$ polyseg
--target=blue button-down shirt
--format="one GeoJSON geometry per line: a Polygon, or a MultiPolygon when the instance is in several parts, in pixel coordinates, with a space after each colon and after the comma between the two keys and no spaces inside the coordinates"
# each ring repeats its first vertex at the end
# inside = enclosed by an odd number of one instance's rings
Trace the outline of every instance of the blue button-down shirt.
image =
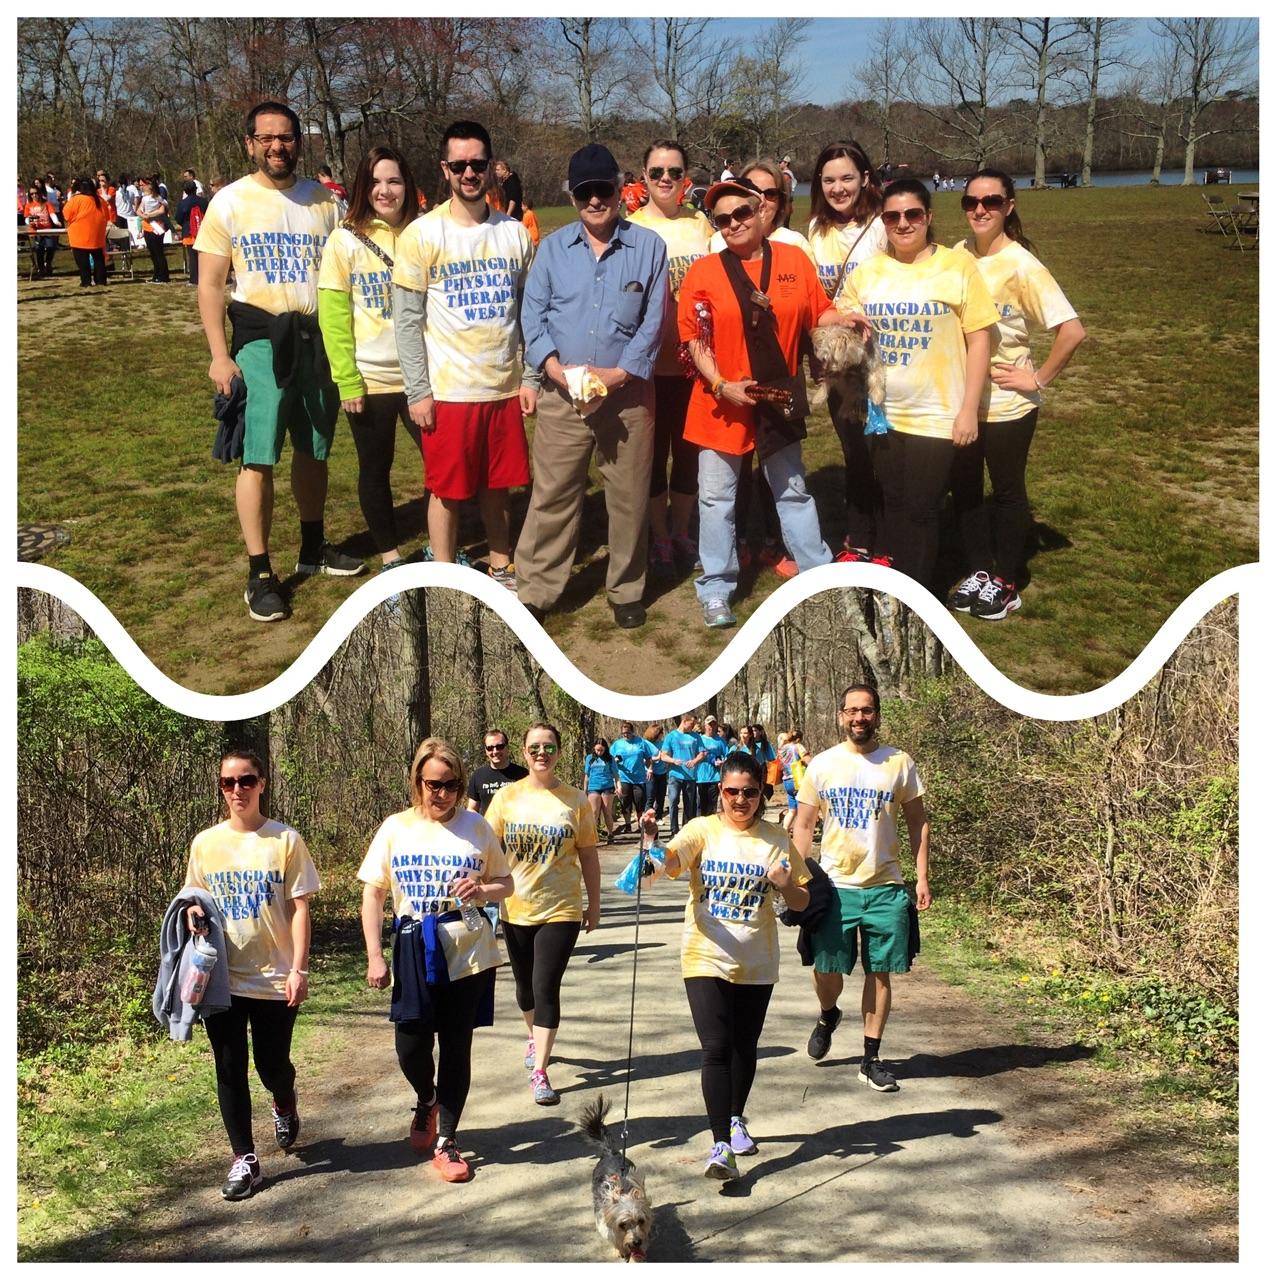
{"type": "Polygon", "coordinates": [[[542,240],[526,282],[521,313],[526,363],[539,370],[554,353],[564,366],[589,365],[599,368],[622,368],[638,379],[651,380],[663,333],[664,309],[668,302],[666,245],[655,232],[620,220],[604,253],[597,259],[580,222],[562,228],[542,240]]]}

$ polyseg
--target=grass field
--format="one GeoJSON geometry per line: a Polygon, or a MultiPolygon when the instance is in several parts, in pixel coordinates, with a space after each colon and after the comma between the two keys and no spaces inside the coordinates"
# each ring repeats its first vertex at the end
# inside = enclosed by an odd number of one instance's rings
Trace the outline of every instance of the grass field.
{"type": "MultiPolygon", "coordinates": [[[[1138,187],[1019,193],[1027,231],[1082,317],[1091,339],[1047,395],[1028,472],[1038,540],[1020,613],[997,625],[963,619],[977,643],[1004,672],[1029,687],[1063,693],[1095,687],[1125,668],[1184,596],[1213,574],[1257,556],[1258,458],[1258,259],[1211,232],[1198,189],[1138,187]]],[[[57,279],[18,285],[19,520],[64,524],[73,540],[45,560],[91,587],[162,670],[193,688],[217,693],[250,690],[278,674],[304,647],[354,584],[332,579],[307,580],[294,595],[292,620],[269,628],[249,621],[242,599],[245,560],[232,505],[232,471],[211,460],[210,384],[193,289],[128,282],[81,295],[64,253],[57,279]]],[[[647,625],[631,633],[616,630],[602,593],[607,536],[602,497],[594,482],[586,504],[580,562],[562,610],[548,619],[548,632],[588,676],[623,692],[660,692],[705,669],[726,641],[726,633],[704,631],[690,579],[652,601],[647,625]]],[[[829,543],[838,544],[843,524],[841,453],[825,411],[813,416],[804,456],[829,543]]],[[[349,551],[374,555],[357,503],[355,453],[341,422],[331,472],[327,531],[349,551]]],[[[402,442],[394,478],[408,533],[419,515],[420,470],[402,442]]],[[[278,568],[291,567],[297,539],[292,502],[281,495],[272,546],[278,568]]],[[[966,231],[957,194],[942,194],[935,203],[938,239],[951,244],[966,231]]],[[[736,612],[744,619],[779,581],[769,571],[745,585],[736,612]]],[[[539,210],[545,231],[569,219],[569,209],[539,210]]],[[[803,204],[791,223],[804,226],[803,204]]]]}

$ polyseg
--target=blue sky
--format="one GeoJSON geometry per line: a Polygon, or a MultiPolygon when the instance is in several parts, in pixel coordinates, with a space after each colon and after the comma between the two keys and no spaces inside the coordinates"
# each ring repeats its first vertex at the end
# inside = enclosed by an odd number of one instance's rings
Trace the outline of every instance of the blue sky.
{"type": "MultiPolygon", "coordinates": [[[[866,58],[868,44],[880,19],[834,19],[822,18],[811,21],[803,51],[807,75],[806,100],[822,104],[829,104],[854,96],[851,85],[855,68],[866,58]]],[[[717,26],[729,44],[748,43],[756,31],[771,20],[761,18],[718,19],[717,26]]],[[[1129,43],[1135,60],[1149,52],[1153,42],[1145,19],[1133,19],[1129,43]]],[[[1254,32],[1256,43],[1257,19],[1247,19],[1254,32]]]]}

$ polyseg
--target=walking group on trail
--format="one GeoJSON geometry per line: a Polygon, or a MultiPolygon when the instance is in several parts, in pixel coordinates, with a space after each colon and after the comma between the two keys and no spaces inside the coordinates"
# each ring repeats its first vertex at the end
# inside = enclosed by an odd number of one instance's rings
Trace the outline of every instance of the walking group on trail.
{"type": "Polygon", "coordinates": [[[327,470],[339,406],[347,412],[358,460],[359,507],[385,570],[420,556],[398,539],[391,479],[399,423],[422,458],[429,559],[470,564],[458,531],[464,507],[477,503],[487,542],[487,572],[541,619],[563,599],[578,550],[590,463],[597,463],[608,522],[605,594],[620,628],[644,623],[647,599],[696,570],[695,592],[707,627],[731,627],[743,572],[755,563],[786,577],[827,562],[878,562],[936,589],[946,498],[951,494],[966,577],[946,596],[952,608],[994,621],[1021,607],[1017,584],[1031,522],[1025,468],[1043,394],[1086,336],[1079,319],[1023,233],[1011,178],[987,168],[969,178],[961,201],[973,235],[952,248],[935,243],[930,189],[914,177],[882,181],[858,143],[838,140],[818,153],[807,236],[788,228],[794,182],[786,165],[762,156],[691,194],[687,149],[676,139],[653,142],[626,206],[614,155],[592,142],[569,158],[567,182],[577,220],[535,243],[524,220],[520,177],[494,158],[488,131],[476,121],[454,121],[439,138],[439,174],[449,196],[430,209],[400,151],[374,145],[360,161],[343,214],[333,184],[296,177],[302,126],[287,104],[262,102],[246,117],[245,149],[254,171],[216,193],[198,226],[199,304],[217,392],[238,402],[242,427],[223,456],[239,462],[234,499],[249,563],[245,598],[252,619],[279,622],[291,609],[270,552],[275,472],[288,433],[300,538],[295,573],[357,576],[368,566],[326,538],[327,470]],[[834,554],[825,539],[801,454],[809,411],[801,361],[821,375],[809,335],[834,324],[874,347],[885,370],[883,405],[832,381],[830,412],[844,458],[843,538],[834,554]],[[1037,368],[1028,341],[1035,328],[1055,333],[1049,356],[1037,368]],[[511,491],[530,486],[522,527],[512,528],[511,491]],[[537,415],[530,442],[523,420],[537,415]]]}
{"type": "MultiPolygon", "coordinates": [[[[806,1047],[810,1058],[824,1058],[842,1016],[838,1003],[843,981],[861,957],[864,1049],[857,1080],[882,1093],[899,1087],[878,1056],[891,1001],[891,974],[907,972],[915,949],[915,911],[929,908],[928,829],[918,769],[906,752],[879,741],[880,700],[874,687],[855,683],[844,692],[837,715],[843,740],[815,756],[794,756],[793,831],[765,819],[766,792],[782,764],[766,740],[726,744],[713,715],[699,735],[691,712],[651,755],[630,724],[612,746],[614,763],[669,756],[670,768],[694,769],[714,754],[713,781],[671,783],[682,796],[699,795],[697,816],[671,808],[669,837],[661,844],[657,809],[630,792],[646,875],[689,876],[680,970],[702,1058],[701,1085],[712,1141],[704,1172],[719,1181],[738,1177],[738,1159],[758,1150],[746,1122],[761,1033],[780,966],[779,916],[799,928],[801,959],[813,965],[819,1017],[806,1047]],[[905,821],[916,881],[908,890],[899,857],[898,816],[905,821]],[[823,823],[820,852],[808,858],[817,822],[823,823]]],[[[601,908],[598,810],[559,773],[562,742],[556,727],[537,722],[522,737],[524,768],[510,764],[504,731],[484,733],[485,766],[470,777],[459,751],[443,740],[429,737],[415,751],[409,774],[410,805],[379,825],[356,875],[364,886],[360,914],[369,988],[389,988],[396,1058],[413,1096],[407,1138],[446,1183],[468,1181],[473,1173],[458,1132],[470,1087],[473,1030],[495,1023],[495,976],[502,961],[490,912],[496,904],[522,1026],[519,1052],[534,1105],[560,1102],[549,1073],[562,1020],[561,985],[579,936],[599,927],[601,908]],[[392,899],[390,964],[382,941],[387,893],[392,899]]],[[[252,1126],[248,1052],[271,1099],[275,1143],[289,1151],[303,1129],[291,1048],[294,1022],[309,993],[310,899],[321,884],[303,836],[261,811],[268,768],[255,751],[235,749],[221,757],[218,781],[228,817],[193,839],[185,882],[166,913],[154,1010],[176,1039],[190,1038],[193,1022],[203,1021],[214,1054],[218,1102],[233,1158],[222,1193],[229,1201],[249,1197],[262,1180],[252,1126]]]]}

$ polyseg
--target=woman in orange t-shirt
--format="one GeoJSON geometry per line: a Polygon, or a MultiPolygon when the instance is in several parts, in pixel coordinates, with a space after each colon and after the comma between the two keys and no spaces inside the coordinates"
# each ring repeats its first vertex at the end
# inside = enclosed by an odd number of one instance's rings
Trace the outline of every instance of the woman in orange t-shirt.
{"type": "Polygon", "coordinates": [[[807,491],[801,452],[803,416],[786,417],[781,407],[760,400],[761,379],[782,393],[791,388],[803,396],[803,386],[795,383],[801,333],[812,327],[836,323],[863,328],[866,318],[834,310],[805,251],[789,244],[766,240],[760,190],[743,178],[713,183],[705,203],[726,243],[726,252],[695,260],[685,276],[678,302],[678,331],[701,378],[695,380],[685,424],[685,439],[699,446],[699,551],[703,569],[695,584],[707,627],[729,627],[737,621],[727,605],[739,578],[734,508],[742,456],[758,448],[763,472],[777,507],[784,545],[800,571],[831,561],[831,553],[821,535],[815,503],[807,491]],[[746,314],[752,315],[755,329],[748,334],[746,314]],[[710,341],[704,327],[709,318],[710,341]]]}
{"type": "Polygon", "coordinates": [[[55,204],[48,199],[42,182],[38,180],[27,189],[26,200],[22,210],[23,218],[33,237],[36,263],[36,278],[47,278],[53,275],[53,258],[58,246],[58,236],[51,234],[39,235],[40,230],[50,231],[54,228],[63,226],[55,204]]]}
{"type": "Polygon", "coordinates": [[[103,286],[107,284],[105,265],[105,248],[107,217],[93,185],[88,179],[81,177],[73,182],[74,193],[64,206],[63,215],[67,226],[68,240],[80,274],[80,288],[87,288],[94,284],[103,286]]]}

